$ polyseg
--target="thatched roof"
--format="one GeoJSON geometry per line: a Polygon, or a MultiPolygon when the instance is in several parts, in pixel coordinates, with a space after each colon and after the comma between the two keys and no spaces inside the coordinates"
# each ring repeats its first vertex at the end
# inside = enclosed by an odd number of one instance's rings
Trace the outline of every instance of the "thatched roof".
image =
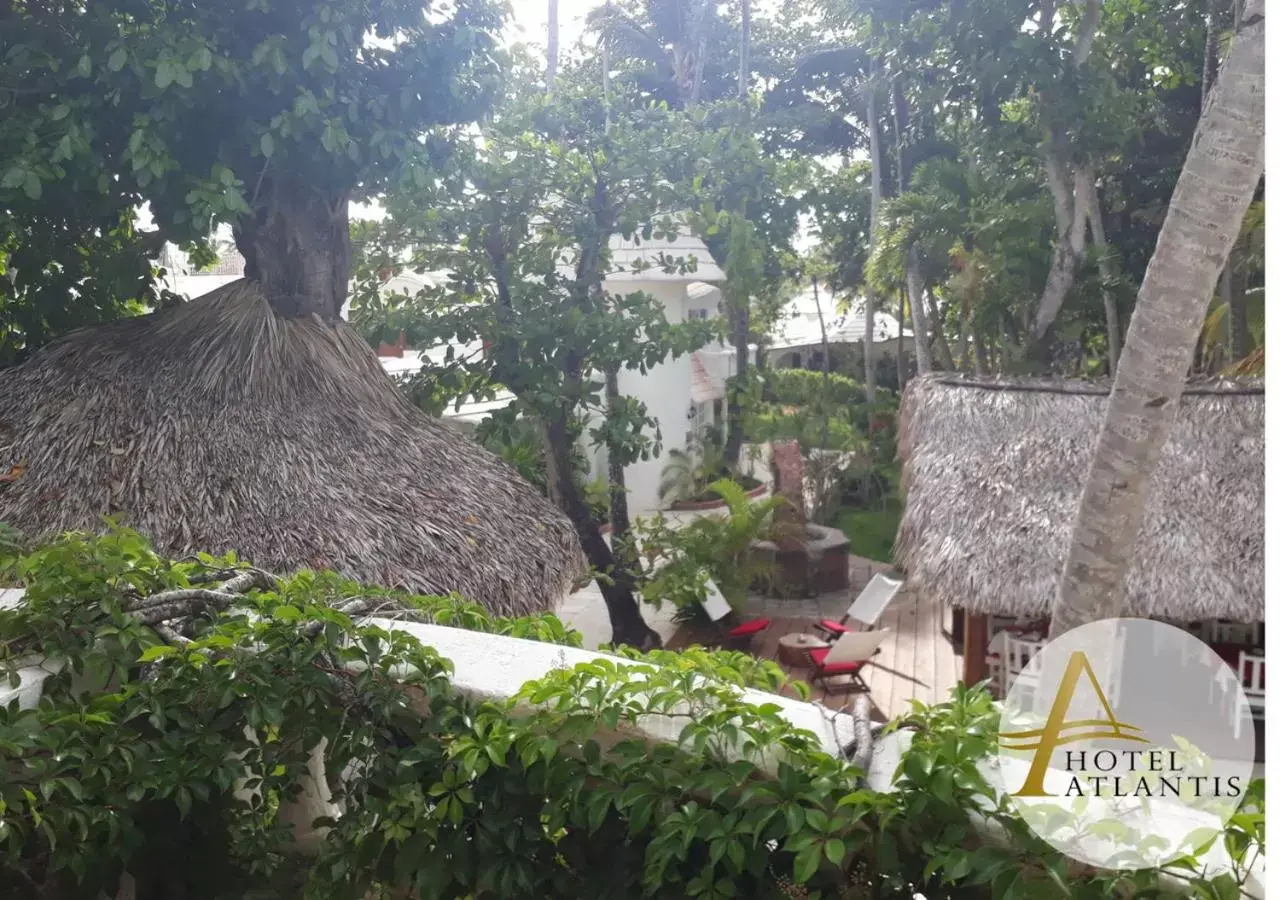
{"type": "Polygon", "coordinates": [[[0,519],[36,538],[72,529],[101,529],[103,515],[119,514],[169,555],[230,550],[266,569],[328,568],[370,583],[428,593],[456,591],[497,613],[522,614],[549,609],[582,566],[582,554],[569,521],[509,467],[468,439],[409,405],[382,369],[373,352],[347,325],[328,326],[315,319],[281,319],[272,314],[255,286],[239,281],[173,310],[72,333],[15,368],[0,369],[0,473],[21,462],[26,470],[13,484],[0,484],[0,519]]]}
{"type": "MultiPolygon", "coordinates": [[[[1109,386],[1099,383],[962,379],[934,374],[914,379],[903,396],[900,421],[900,447],[907,504],[894,551],[913,588],[942,602],[979,612],[1034,615],[1048,612],[1054,598],[1080,496],[1108,402],[1109,386]]],[[[1192,619],[1212,616],[1247,621],[1263,620],[1264,456],[1262,384],[1254,380],[1192,385],[1183,396],[1176,425],[1148,491],[1144,519],[1128,581],[1127,614],[1192,619]]]]}

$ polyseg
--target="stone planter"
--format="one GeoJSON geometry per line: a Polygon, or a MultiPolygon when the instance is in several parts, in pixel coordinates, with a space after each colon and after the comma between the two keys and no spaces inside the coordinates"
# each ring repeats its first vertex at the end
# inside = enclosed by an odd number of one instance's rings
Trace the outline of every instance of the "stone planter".
{"type": "MultiPolygon", "coordinates": [[[[721,499],[717,498],[712,500],[700,501],[688,500],[676,501],[670,504],[669,509],[673,511],[707,511],[727,508],[727,504],[721,499]]],[[[767,495],[769,490],[768,484],[762,483],[747,493],[748,499],[755,500],[767,495]]]]}
{"type": "Polygon", "coordinates": [[[807,539],[803,545],[783,546],[771,541],[754,542],[751,551],[751,559],[773,566],[773,574],[768,583],[756,586],[774,597],[797,598],[845,590],[849,588],[849,539],[841,530],[823,526],[805,525],[807,539]]]}

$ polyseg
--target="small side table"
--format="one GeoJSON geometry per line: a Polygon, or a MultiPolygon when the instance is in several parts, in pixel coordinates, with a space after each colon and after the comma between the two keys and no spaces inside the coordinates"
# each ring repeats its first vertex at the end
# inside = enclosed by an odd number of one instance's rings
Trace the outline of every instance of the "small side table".
{"type": "Polygon", "coordinates": [[[829,646],[826,641],[815,635],[804,633],[793,633],[782,636],[778,642],[778,661],[785,666],[798,667],[806,667],[810,665],[809,651],[829,646]]]}

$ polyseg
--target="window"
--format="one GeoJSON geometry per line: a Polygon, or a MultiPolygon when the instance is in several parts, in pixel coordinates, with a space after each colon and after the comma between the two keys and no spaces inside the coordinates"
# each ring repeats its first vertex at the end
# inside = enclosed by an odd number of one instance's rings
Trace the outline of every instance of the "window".
{"type": "Polygon", "coordinates": [[[790,367],[795,368],[801,368],[803,364],[802,361],[802,354],[799,352],[792,352],[790,359],[790,367]]]}
{"type": "Polygon", "coordinates": [[[718,431],[723,423],[723,401],[717,398],[713,402],[713,420],[714,426],[718,431]]]}
{"type": "Polygon", "coordinates": [[[706,308],[688,309],[687,315],[688,320],[704,320],[708,319],[708,311],[706,308]]]}

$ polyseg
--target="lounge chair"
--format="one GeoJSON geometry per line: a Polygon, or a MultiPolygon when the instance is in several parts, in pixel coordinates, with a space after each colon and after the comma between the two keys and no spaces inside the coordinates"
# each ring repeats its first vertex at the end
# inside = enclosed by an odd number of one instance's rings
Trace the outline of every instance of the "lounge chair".
{"type": "Polygon", "coordinates": [[[856,622],[867,628],[874,626],[903,584],[902,580],[891,578],[883,574],[876,574],[853,602],[840,620],[824,619],[814,625],[817,630],[834,640],[844,634],[864,630],[849,623],[856,622]]]}
{"type": "Polygon", "coordinates": [[[867,692],[869,688],[861,676],[862,670],[879,650],[880,645],[890,633],[887,628],[875,631],[847,632],[839,637],[831,647],[811,650],[809,654],[813,665],[810,679],[815,685],[820,681],[828,691],[837,690],[867,692]],[[830,682],[829,679],[846,675],[850,676],[848,682],[830,682]]]}
{"type": "MultiPolygon", "coordinates": [[[[733,625],[722,633],[721,640],[724,646],[745,651],[750,649],[751,643],[755,637],[769,627],[771,620],[767,618],[756,618],[733,625]]],[[[714,581],[707,580],[707,596],[701,603],[712,623],[726,623],[732,619],[733,611],[714,581]]]]}

